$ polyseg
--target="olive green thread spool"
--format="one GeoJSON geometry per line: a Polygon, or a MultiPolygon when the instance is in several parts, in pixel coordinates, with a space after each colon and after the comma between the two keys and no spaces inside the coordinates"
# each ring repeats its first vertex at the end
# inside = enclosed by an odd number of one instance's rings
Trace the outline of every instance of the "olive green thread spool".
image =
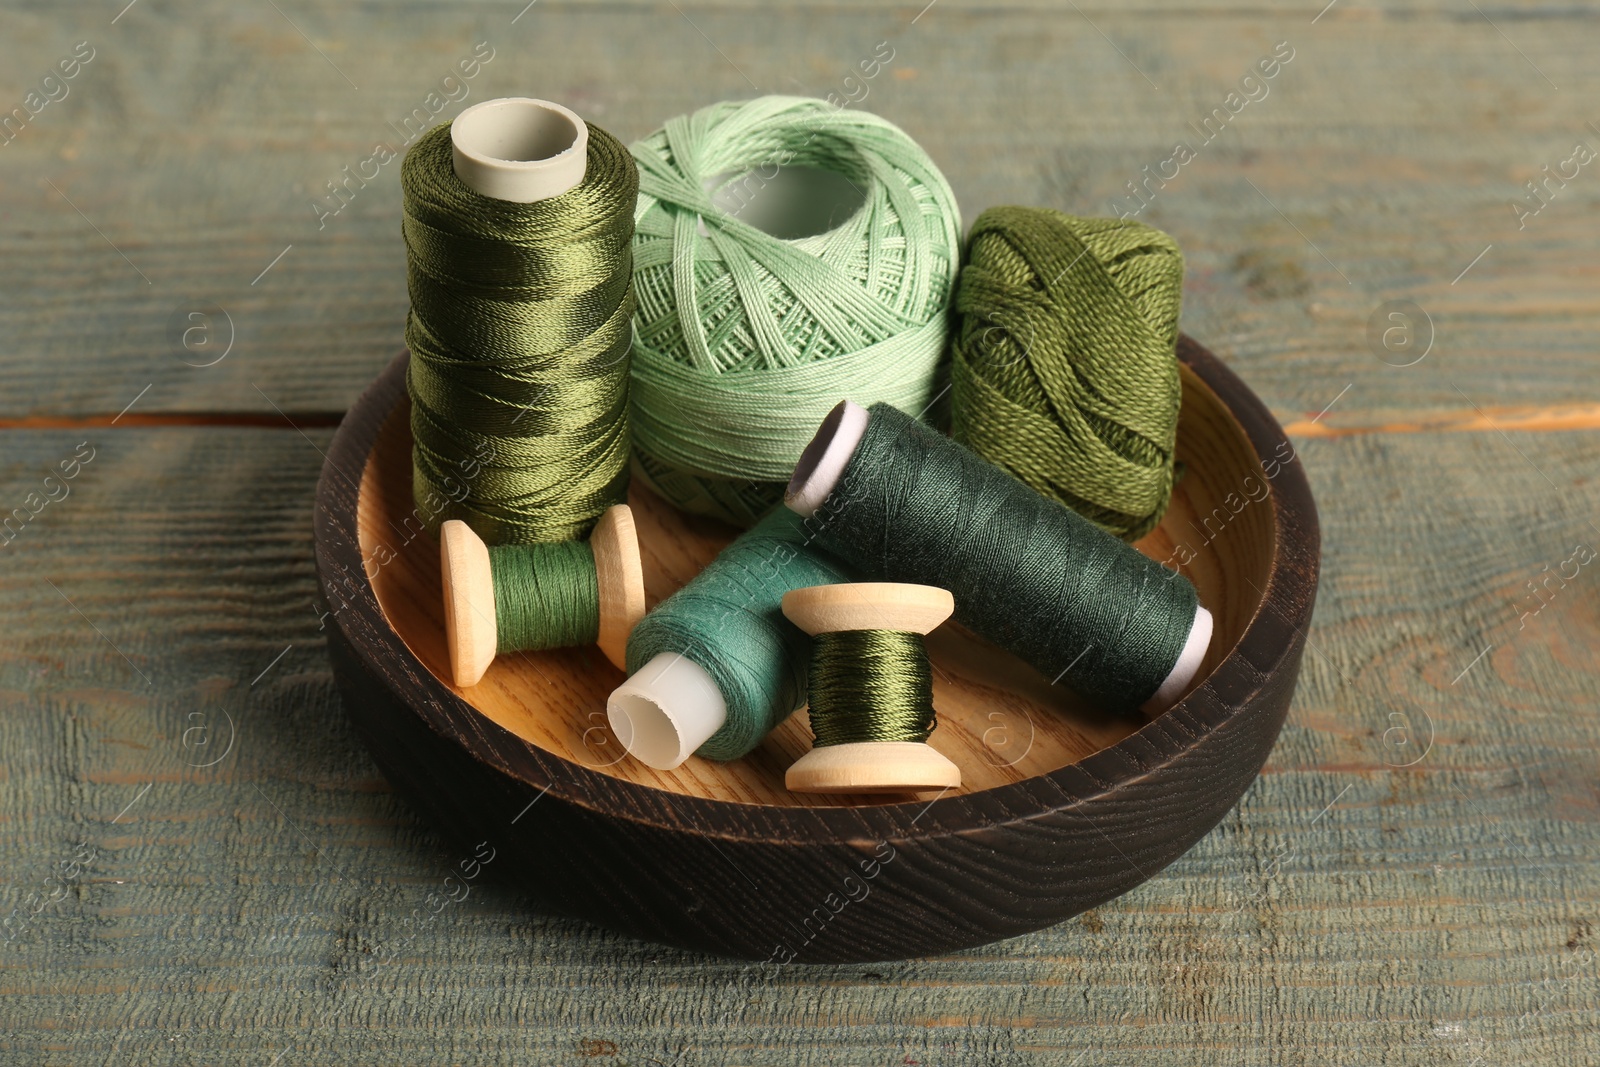
{"type": "Polygon", "coordinates": [[[426,520],[432,531],[445,519],[463,519],[494,544],[563,541],[586,535],[607,507],[626,501],[627,478],[630,323],[633,306],[631,243],[638,171],[623,144],[561,106],[542,100],[512,98],[487,101],[423,135],[406,155],[401,171],[410,312],[406,326],[416,499],[451,498],[426,520]],[[485,457],[465,495],[440,491],[457,472],[485,457]]]}
{"type": "Polygon", "coordinates": [[[462,520],[446,520],[441,529],[441,573],[447,640],[452,673],[457,687],[477,685],[498,653],[557,646],[516,642],[517,629],[538,631],[541,622],[554,632],[572,633],[584,629],[584,620],[593,615],[594,642],[614,665],[624,669],[627,637],[646,610],[642,568],[633,516],[627,505],[616,505],[604,512],[587,542],[593,558],[576,566],[592,568],[593,591],[586,596],[580,590],[558,590],[577,620],[525,620],[508,634],[505,615],[497,607],[497,593],[504,595],[507,578],[502,572],[497,581],[495,559],[512,552],[537,571],[544,567],[539,579],[553,583],[573,580],[559,571],[570,566],[570,543],[501,546],[492,549],[462,520]]]}
{"type": "Polygon", "coordinates": [[[957,621],[1027,661],[1048,680],[1067,687],[1101,709],[1124,715],[1160,713],[1177,701],[1196,676],[1212,637],[1213,621],[1187,578],[1156,563],[1062,504],[1042,496],[956,442],[881,403],[868,410],[845,401],[831,412],[802,456],[785,498],[790,509],[807,519],[813,542],[873,576],[893,581],[937,582],[955,593],[957,621]]]}
{"type": "Polygon", "coordinates": [[[787,592],[782,601],[783,614],[814,639],[809,691],[815,746],[786,771],[786,788],[809,793],[896,793],[951,789],[960,785],[960,768],[925,742],[936,720],[931,701],[931,667],[922,638],[951,616],[955,603],[949,591],[929,586],[894,583],[857,583],[811,587],[787,592]],[[872,640],[829,642],[830,638],[876,638],[872,640]],[[831,734],[840,736],[839,743],[826,743],[831,734]],[[840,676],[847,665],[855,676],[840,676]]]}

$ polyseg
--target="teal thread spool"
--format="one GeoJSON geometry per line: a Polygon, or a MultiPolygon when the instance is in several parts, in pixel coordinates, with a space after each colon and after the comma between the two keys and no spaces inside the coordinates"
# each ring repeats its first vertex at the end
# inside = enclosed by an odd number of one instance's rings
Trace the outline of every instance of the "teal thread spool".
{"type": "Polygon", "coordinates": [[[601,516],[587,542],[566,542],[488,547],[464,520],[446,520],[440,531],[441,573],[447,641],[453,678],[460,688],[477,684],[498,652],[556,648],[595,643],[618,668],[624,665],[627,638],[645,610],[642,568],[632,513],[627,505],[614,505],[601,516]]]}
{"type": "Polygon", "coordinates": [[[1042,496],[953,441],[888,406],[876,403],[869,411],[846,401],[832,411],[802,456],[786,498],[789,507],[805,518],[814,543],[878,578],[939,584],[955,593],[956,619],[1100,708],[1122,714],[1163,711],[1183,693],[1198,670],[1211,637],[1212,619],[1186,578],[1161,566],[1064,506],[1042,496]]]}
{"type": "Polygon", "coordinates": [[[854,396],[922,413],[943,388],[948,313],[959,259],[959,211],[947,182],[927,154],[903,131],[876,115],[807,98],[774,96],[717,104],[674,119],[631,147],[641,175],[633,248],[635,292],[632,417],[635,474],[675,506],[746,526],[781,499],[783,485],[820,419],[840,396],[854,396]]]}
{"type": "Polygon", "coordinates": [[[627,644],[628,680],[610,695],[607,704],[612,731],[632,755],[658,770],[677,767],[692,754],[729,761],[751,752],[776,725],[804,704],[809,643],[804,633],[784,617],[781,605],[784,594],[796,588],[849,581],[844,565],[807,543],[800,519],[780,506],[732,543],[694,579],[640,620],[627,644]]]}
{"type": "Polygon", "coordinates": [[[858,583],[797,589],[783,596],[783,613],[814,638],[808,691],[814,747],[786,770],[786,786],[793,791],[820,793],[895,793],[954,788],[960,784],[960,768],[926,743],[937,722],[932,702],[932,672],[923,637],[952,615],[955,600],[947,590],[927,586],[890,583],[858,583]]]}

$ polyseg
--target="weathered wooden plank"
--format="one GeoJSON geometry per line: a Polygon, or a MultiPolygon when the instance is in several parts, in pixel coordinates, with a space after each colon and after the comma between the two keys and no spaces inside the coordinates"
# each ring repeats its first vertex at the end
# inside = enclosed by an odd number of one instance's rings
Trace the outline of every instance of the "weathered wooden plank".
{"type": "Polygon", "coordinates": [[[87,438],[96,456],[0,553],[9,624],[0,658],[0,904],[24,920],[0,957],[0,1060],[19,1063],[512,1062],[842,1063],[1587,1062],[1600,1013],[1592,932],[1597,908],[1595,595],[1591,567],[1560,579],[1595,512],[1593,434],[1526,432],[1592,424],[1596,198],[1588,167],[1520,230],[1507,201],[1591,134],[1593,11],[1581,5],[1377,6],[1270,4],[1046,10],[1030,5],[908,5],[779,12],[730,4],[537,6],[511,26],[522,4],[192,10],[144,0],[124,15],[34,3],[8,9],[0,50],[16,102],[76,40],[91,39],[97,58],[0,156],[0,416],[192,411],[338,412],[397,346],[404,306],[393,165],[320,232],[310,195],[371,147],[479,39],[498,48],[468,100],[531,90],[563,99],[626,138],[670,114],[755,89],[829,93],[876,40],[892,39],[897,57],[864,102],[909,128],[946,167],[969,218],[989,202],[1042,202],[1092,212],[1163,159],[1273,41],[1290,39],[1297,57],[1140,215],[1176,233],[1191,258],[1186,328],[1216,346],[1296,429],[1323,508],[1326,577],[1298,704],[1269,769],[1231,819],[1161,877],[1078,922],[958,957],[868,968],[764,969],[687,956],[526,912],[512,889],[487,886],[418,929],[451,857],[389,795],[344,726],[321,655],[309,558],[309,498],[326,431],[188,429],[5,433],[0,504],[18,507],[87,438]],[[1367,347],[1373,308],[1404,297],[1433,314],[1437,347],[1415,367],[1385,367],[1367,347]],[[215,368],[183,367],[166,335],[169,316],[211,302],[228,308],[238,342],[215,368]]]}
{"type": "Polygon", "coordinates": [[[0,53],[18,98],[79,40],[90,40],[96,58],[9,144],[0,193],[0,415],[116,413],[138,394],[142,411],[341,411],[399,345],[405,307],[396,164],[388,164],[332,218],[313,205],[384,143],[403,143],[394,128],[480,40],[495,52],[443,116],[491,95],[537,92],[564,100],[626,139],[642,135],[667,116],[725,97],[764,91],[848,93],[844,80],[881,39],[896,50],[861,100],[916,135],[947,171],[968,219],[995,202],[1045,203],[1096,214],[1188,143],[1196,155],[1170,183],[1151,182],[1139,217],[1173,231],[1190,257],[1185,328],[1227,356],[1285,419],[1316,413],[1350,383],[1341,405],[1364,412],[1470,411],[1465,401],[1540,404],[1592,399],[1592,339],[1600,322],[1593,257],[1600,183],[1586,166],[1520,229],[1510,202],[1583,141],[1600,150],[1587,103],[1600,95],[1600,76],[1581,45],[1595,34],[1592,10],[1530,5],[1379,10],[1338,5],[1313,24],[1311,4],[1207,12],[1010,9],[1001,17],[945,1],[911,23],[921,4],[814,12],[713,6],[571,5],[491,5],[176,8],[145,0],[112,23],[37,3],[10,11],[0,53]],[[1411,298],[1431,315],[1437,339],[1428,359],[1405,370],[1381,364],[1368,346],[1368,321],[1383,302],[1411,298]],[[169,323],[210,305],[226,310],[235,344],[226,359],[209,369],[184,366],[169,323]],[[1201,123],[1278,40],[1289,41],[1296,57],[1207,144],[1201,123]]]}
{"type": "Polygon", "coordinates": [[[310,496],[327,430],[119,429],[7,432],[0,490],[16,505],[87,438],[94,456],[0,554],[8,639],[0,649],[0,902],[24,913],[0,960],[0,1063],[354,1063],[358,1062],[788,1064],[863,1062],[1078,1064],[1583,1062],[1600,1052],[1593,923],[1600,906],[1599,676],[1593,658],[1600,617],[1592,563],[1532,601],[1525,585],[1595,542],[1594,434],[1418,433],[1301,440],[1323,515],[1326,573],[1297,704],[1269,767],[1235,813],[1193,851],[1136,892],[1060,928],[948,958],[866,967],[781,968],[742,965],[657,948],[526,911],[513,888],[485,885],[423,927],[456,860],[390,796],[345,726],[319,644],[310,557],[310,496]]]}

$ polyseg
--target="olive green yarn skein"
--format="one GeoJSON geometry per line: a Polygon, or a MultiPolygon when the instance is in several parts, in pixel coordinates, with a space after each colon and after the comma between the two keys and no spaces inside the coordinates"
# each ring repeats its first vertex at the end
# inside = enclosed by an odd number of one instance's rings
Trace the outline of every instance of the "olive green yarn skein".
{"type": "Polygon", "coordinates": [[[1134,221],[1080,218],[1044,208],[1000,207],[985,211],[972,226],[956,294],[957,327],[953,346],[952,436],[980,455],[1122,539],[1133,542],[1155,527],[1168,506],[1175,479],[1174,458],[1181,386],[1175,354],[1183,275],[1182,253],[1169,235],[1134,221]]]}

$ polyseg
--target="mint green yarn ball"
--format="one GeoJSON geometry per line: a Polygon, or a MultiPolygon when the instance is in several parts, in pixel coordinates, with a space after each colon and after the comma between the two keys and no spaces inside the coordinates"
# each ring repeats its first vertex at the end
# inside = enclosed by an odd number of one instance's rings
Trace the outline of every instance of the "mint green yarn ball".
{"type": "Polygon", "coordinates": [[[636,300],[631,407],[635,475],[679,508],[747,525],[779,499],[796,461],[829,409],[846,397],[864,406],[881,401],[921,417],[945,387],[947,321],[959,260],[959,211],[947,182],[927,154],[902,130],[880,117],[807,98],[771,96],[717,104],[671,121],[630,147],[641,172],[633,251],[636,300]],[[847,190],[848,209],[807,196],[818,189],[847,190]]]}

